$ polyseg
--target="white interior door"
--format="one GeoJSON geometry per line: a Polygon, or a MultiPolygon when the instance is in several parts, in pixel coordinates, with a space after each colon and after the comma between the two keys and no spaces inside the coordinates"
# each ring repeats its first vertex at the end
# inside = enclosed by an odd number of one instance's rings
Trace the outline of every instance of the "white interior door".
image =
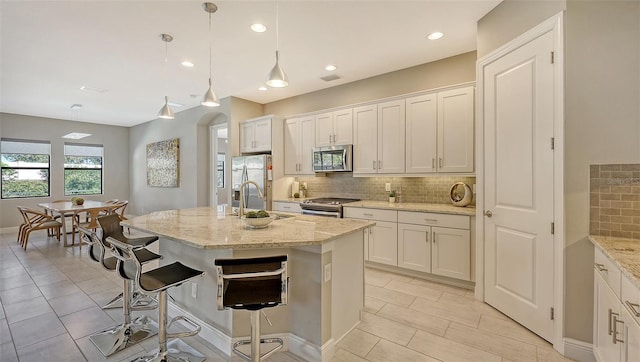
{"type": "Polygon", "coordinates": [[[554,72],[551,55],[554,48],[554,37],[551,31],[539,36],[483,67],[484,89],[483,105],[484,129],[484,177],[485,215],[484,219],[485,267],[485,301],[542,337],[550,341],[554,340],[554,322],[551,318],[554,299],[554,272],[557,278],[562,278],[562,271],[554,271],[554,236],[551,231],[554,218],[554,160],[551,142],[554,132],[554,72]]]}

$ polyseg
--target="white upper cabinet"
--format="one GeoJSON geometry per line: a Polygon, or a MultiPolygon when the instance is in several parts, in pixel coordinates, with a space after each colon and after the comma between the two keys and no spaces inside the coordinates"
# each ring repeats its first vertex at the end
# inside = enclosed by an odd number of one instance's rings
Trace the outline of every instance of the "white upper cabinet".
{"type": "Polygon", "coordinates": [[[406,98],[406,173],[428,173],[437,172],[437,93],[406,98]]]}
{"type": "Polygon", "coordinates": [[[353,112],[351,108],[342,110],[324,113],[316,115],[315,124],[315,143],[316,147],[320,147],[338,145],[348,145],[353,143],[352,131],[353,125],[353,112]]]}
{"type": "Polygon", "coordinates": [[[438,93],[438,171],[443,172],[473,172],[474,168],[474,88],[470,85],[469,87],[459,88],[441,92],[438,93]]]}
{"type": "Polygon", "coordinates": [[[378,168],[377,150],[378,138],[377,134],[378,130],[378,117],[377,104],[353,108],[354,147],[353,148],[353,173],[376,173],[378,168]]]}
{"type": "Polygon", "coordinates": [[[391,173],[395,174],[404,173],[405,169],[405,104],[404,100],[397,100],[378,104],[378,173],[391,173]]]}
{"type": "Polygon", "coordinates": [[[404,173],[405,165],[405,150],[404,146],[405,136],[405,107],[404,100],[387,102],[355,108],[353,112],[354,146],[354,173],[390,173],[395,174],[404,173]]]}
{"type": "Polygon", "coordinates": [[[314,146],[315,138],[315,121],[313,116],[294,118],[286,120],[284,127],[284,173],[287,175],[313,174],[312,163],[312,150],[314,146]]]}
{"type": "Polygon", "coordinates": [[[245,121],[240,123],[240,149],[241,153],[246,153],[267,152],[271,151],[272,145],[271,141],[272,131],[272,118],[270,117],[256,119],[245,121]]]}

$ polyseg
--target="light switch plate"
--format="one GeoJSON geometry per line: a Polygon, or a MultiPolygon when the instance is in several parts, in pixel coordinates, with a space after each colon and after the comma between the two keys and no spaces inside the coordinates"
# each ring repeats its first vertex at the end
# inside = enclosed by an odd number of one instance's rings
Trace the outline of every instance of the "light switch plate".
{"type": "Polygon", "coordinates": [[[331,280],[332,276],[331,263],[324,265],[324,282],[327,282],[331,280]]]}
{"type": "Polygon", "coordinates": [[[192,283],[191,286],[191,294],[192,298],[196,299],[197,297],[198,287],[197,283],[192,283]]]}

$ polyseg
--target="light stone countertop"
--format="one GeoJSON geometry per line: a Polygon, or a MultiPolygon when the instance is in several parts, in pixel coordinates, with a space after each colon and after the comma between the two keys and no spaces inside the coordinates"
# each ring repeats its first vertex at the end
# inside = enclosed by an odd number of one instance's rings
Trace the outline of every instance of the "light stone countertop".
{"type": "MultiPolygon", "coordinates": [[[[453,214],[459,215],[474,216],[476,215],[476,206],[459,207],[449,204],[419,203],[391,203],[384,201],[376,201],[362,200],[360,201],[343,204],[343,207],[371,208],[378,209],[405,211],[427,212],[453,214]]],[[[282,198],[284,199],[274,199],[273,202],[283,202],[298,203],[306,199],[282,198]]],[[[313,199],[314,197],[309,198],[313,199]]]]}
{"type": "Polygon", "coordinates": [[[598,248],[603,251],[605,255],[619,267],[621,271],[636,287],[640,288],[640,240],[624,238],[590,235],[589,240],[598,248]]]}
{"type": "MultiPolygon", "coordinates": [[[[205,207],[186,209],[159,211],[129,219],[122,222],[123,226],[153,234],[176,241],[195,248],[215,249],[277,248],[310,245],[319,245],[339,238],[344,235],[366,228],[376,223],[360,220],[340,219],[298,214],[288,218],[273,221],[266,229],[248,229],[237,216],[231,216],[224,212],[218,213],[215,208],[205,207]]],[[[287,213],[272,213],[277,215],[287,213]]]]}

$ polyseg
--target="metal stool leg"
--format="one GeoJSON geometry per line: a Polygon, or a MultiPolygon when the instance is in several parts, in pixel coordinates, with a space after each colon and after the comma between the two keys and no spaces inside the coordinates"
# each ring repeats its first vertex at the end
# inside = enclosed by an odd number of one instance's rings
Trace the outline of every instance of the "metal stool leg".
{"type": "Polygon", "coordinates": [[[282,349],[284,343],[281,338],[260,338],[260,318],[261,310],[253,310],[251,313],[251,332],[249,340],[242,340],[235,342],[232,348],[239,356],[248,361],[257,362],[264,360],[273,354],[282,349]],[[263,354],[260,351],[260,345],[265,343],[275,343],[279,344],[263,354]],[[250,356],[238,349],[238,346],[243,346],[249,344],[250,346],[250,356]]]}
{"type": "Polygon", "coordinates": [[[124,323],[120,325],[95,334],[89,337],[91,341],[100,351],[104,356],[108,356],[121,350],[138,343],[158,333],[158,329],[155,324],[149,317],[143,316],[136,318],[132,321],[131,316],[131,291],[133,284],[131,280],[123,280],[123,307],[124,323]]]}

